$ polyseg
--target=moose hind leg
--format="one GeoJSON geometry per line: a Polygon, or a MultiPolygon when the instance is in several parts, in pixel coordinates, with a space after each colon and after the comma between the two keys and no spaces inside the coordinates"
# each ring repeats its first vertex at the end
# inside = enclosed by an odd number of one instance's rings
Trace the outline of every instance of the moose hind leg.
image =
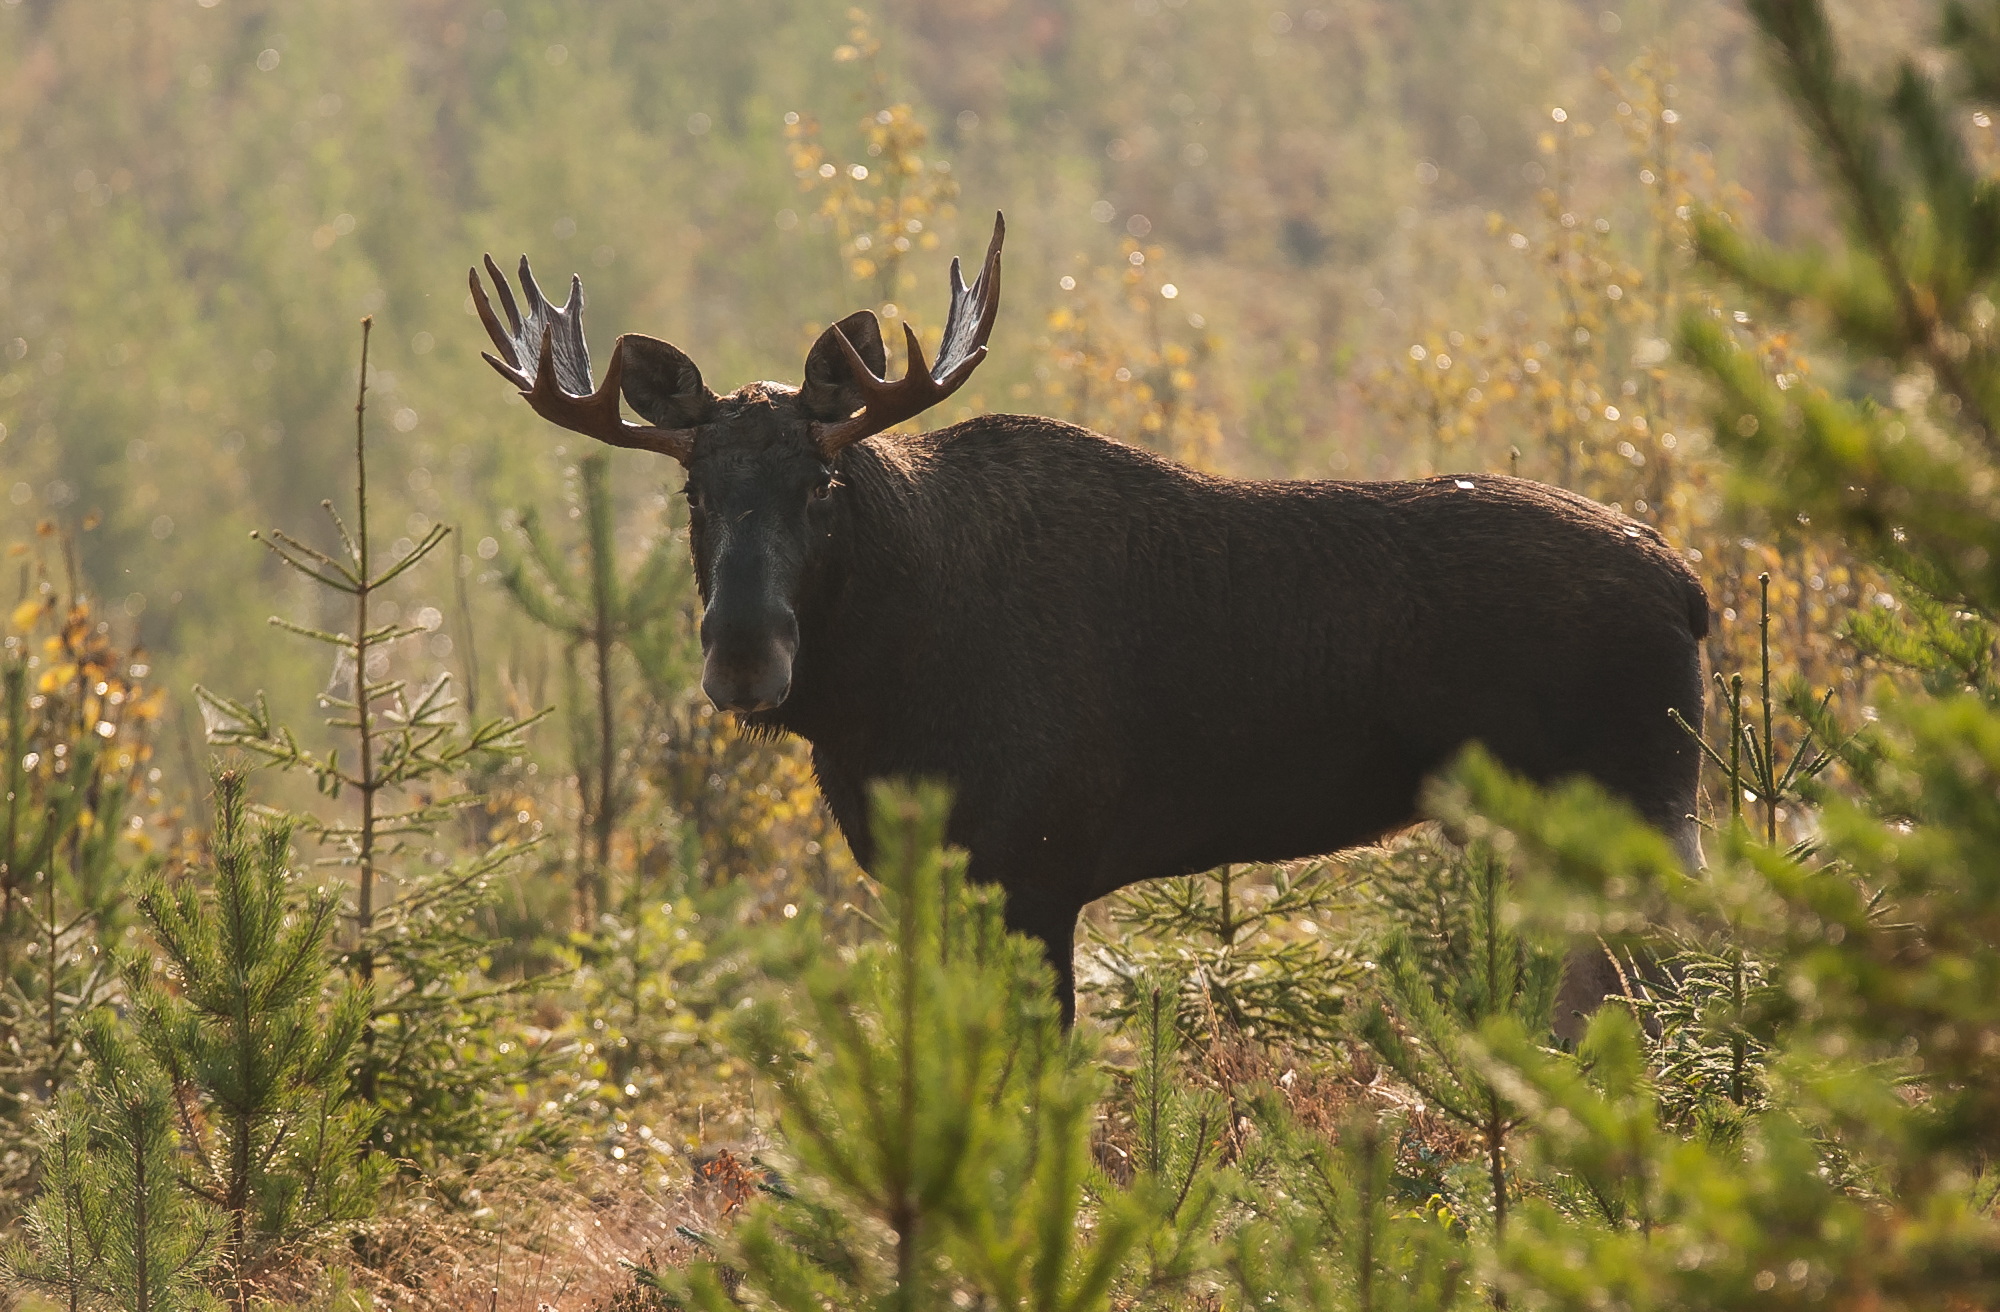
{"type": "Polygon", "coordinates": [[[1603,943],[1594,942],[1572,948],[1565,958],[1562,981],[1557,994],[1552,1027],[1558,1036],[1573,1043],[1580,1041],[1592,1017],[1608,998],[1625,995],[1630,985],[1603,943]]]}
{"type": "Polygon", "coordinates": [[[1685,870],[1691,873],[1705,869],[1706,861],[1701,840],[1701,826],[1692,815],[1684,816],[1666,828],[1666,833],[1685,870]]]}

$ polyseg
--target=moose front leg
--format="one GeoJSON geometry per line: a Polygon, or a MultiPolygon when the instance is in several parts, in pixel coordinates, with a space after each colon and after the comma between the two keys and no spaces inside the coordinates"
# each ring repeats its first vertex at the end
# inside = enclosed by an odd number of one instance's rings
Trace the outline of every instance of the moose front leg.
{"type": "MultiPolygon", "coordinates": [[[[1071,890],[1086,887],[1081,872],[1086,864],[1041,850],[1046,840],[1036,841],[1035,850],[1024,854],[1010,836],[1016,830],[1039,826],[1006,823],[978,804],[987,794],[976,788],[960,788],[948,840],[969,853],[967,876],[977,882],[1001,887],[1006,895],[1003,921],[1008,931],[1026,935],[1041,943],[1055,977],[1055,992],[1065,1030],[1073,1023],[1075,1014],[1074,935],[1083,902],[1071,890]]],[[[846,767],[815,744],[812,763],[823,794],[855,858],[865,871],[871,869],[877,854],[868,826],[868,775],[846,767]]]]}
{"type": "Polygon", "coordinates": [[[1076,1009],[1074,961],[1074,936],[1080,908],[1072,906],[1065,900],[1058,902],[1043,901],[1022,890],[1009,888],[1004,917],[1007,929],[1038,940],[1043,946],[1046,958],[1055,976],[1055,993],[1060,1008],[1062,1025],[1066,1031],[1074,1022],[1076,1009]]]}

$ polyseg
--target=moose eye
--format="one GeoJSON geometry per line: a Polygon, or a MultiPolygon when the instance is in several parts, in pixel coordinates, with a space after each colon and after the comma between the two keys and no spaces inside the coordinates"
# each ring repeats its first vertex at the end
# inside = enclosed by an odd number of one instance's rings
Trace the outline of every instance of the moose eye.
{"type": "Polygon", "coordinates": [[[833,478],[829,476],[814,487],[810,495],[815,500],[823,500],[830,496],[835,484],[833,478]]]}
{"type": "Polygon", "coordinates": [[[697,510],[701,508],[701,496],[693,487],[683,488],[683,494],[690,510],[697,510]]]}

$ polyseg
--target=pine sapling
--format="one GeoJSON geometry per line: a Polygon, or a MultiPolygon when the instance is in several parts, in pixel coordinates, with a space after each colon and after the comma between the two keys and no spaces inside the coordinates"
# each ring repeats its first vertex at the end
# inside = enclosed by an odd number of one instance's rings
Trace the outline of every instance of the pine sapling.
{"type": "Polygon", "coordinates": [[[115,1305],[136,1312],[195,1312],[215,1305],[204,1278],[223,1255],[225,1218],[211,1205],[182,1186],[180,1145],[171,1125],[178,1108],[167,1078],[158,1065],[133,1049],[120,1025],[107,1011],[97,1011],[81,1024],[79,1038],[93,1065],[89,1097],[96,1111],[97,1138],[104,1152],[105,1287],[115,1305]]]}
{"type": "Polygon", "coordinates": [[[1776,847],[1780,809],[1805,802],[1805,787],[1835,762],[1840,752],[1817,748],[1814,733],[1826,723],[1826,712],[1834,693],[1831,688],[1812,706],[1801,705],[1801,727],[1797,744],[1788,760],[1782,759],[1775,739],[1770,648],[1769,573],[1760,573],[1760,679],[1761,725],[1745,722],[1742,701],[1743,676],[1736,672],[1725,681],[1719,670],[1713,677],[1728,717],[1729,754],[1726,758],[1674,709],[1668,713],[1695,741],[1708,761],[1722,770],[1729,796],[1732,826],[1740,821],[1746,796],[1763,807],[1765,843],[1776,847]]]}
{"type": "Polygon", "coordinates": [[[159,863],[145,833],[150,728],[162,701],[142,683],[149,670],[142,652],[120,653],[73,574],[67,595],[24,565],[24,598],[8,617],[0,655],[0,1139],[0,1177],[6,1194],[25,1194],[34,1159],[32,1117],[73,1080],[80,1056],[70,1034],[73,1022],[109,997],[114,980],[108,957],[94,946],[123,931],[130,877],[159,863]]]}
{"type": "Polygon", "coordinates": [[[1121,893],[1112,901],[1112,919],[1121,932],[1115,937],[1092,930],[1096,955],[1115,981],[1104,1014],[1113,1021],[1126,1021],[1143,1008],[1143,981],[1163,975],[1180,981],[1178,1004],[1183,1033],[1199,1033],[1211,1015],[1231,1030],[1264,1042],[1323,1049],[1340,1040],[1347,1001],[1357,991],[1367,969],[1352,953],[1319,932],[1321,926],[1339,918],[1351,901],[1353,880],[1346,866],[1329,861],[1293,866],[1225,866],[1201,875],[1143,883],[1121,893]]]}
{"type": "Polygon", "coordinates": [[[14,1286],[61,1302],[68,1312],[103,1306],[136,1312],[205,1312],[216,1305],[203,1280],[222,1255],[223,1215],[183,1187],[173,1092],[159,1067],[129,1043],[119,1022],[105,1009],[79,1021],[73,1035],[90,1062],[84,1088],[65,1091],[39,1119],[44,1168],[43,1188],[26,1217],[26,1235],[0,1256],[0,1267],[14,1286]]]}
{"type": "Polygon", "coordinates": [[[1147,1199],[1157,1219],[1144,1236],[1143,1260],[1120,1278],[1121,1300],[1168,1294],[1182,1288],[1206,1258],[1211,1232],[1232,1183],[1221,1165],[1229,1108],[1217,1091],[1194,1086],[1186,1076],[1179,982],[1160,972],[1149,972],[1135,981],[1136,1009],[1124,1028],[1136,1046],[1137,1062],[1127,1082],[1125,1108],[1131,1119],[1131,1189],[1147,1199]]]}
{"type": "Polygon", "coordinates": [[[217,776],[212,890],[204,893],[191,878],[169,885],[155,876],[142,885],[137,902],[172,975],[163,976],[144,955],[127,958],[123,970],[140,1039],[177,1091],[182,1135],[193,1155],[192,1188],[227,1221],[222,1255],[235,1312],[247,1312],[257,1259],[267,1247],[313,1237],[332,1223],[367,1215],[388,1161],[361,1157],[373,1110],[347,1100],[349,1059],[369,1013],[365,986],[334,986],[324,949],[339,910],[338,894],[324,887],[295,898],[288,866],[292,828],[281,820],[250,831],[244,777],[226,771],[217,776]]]}
{"type": "MultiPolygon", "coordinates": [[[[1077,1312],[1099,1310],[1149,1221],[1145,1201],[1115,1193],[1090,1216],[1085,1212],[1098,1081],[1078,1037],[1063,1033],[1039,949],[1004,929],[999,890],[966,884],[962,855],[941,848],[948,800],[940,788],[901,793],[885,786],[873,798],[887,941],[863,944],[849,954],[823,953],[789,1002],[770,1001],[744,1014],[743,1055],[774,1078],[788,1154],[787,1198],[755,1204],[728,1244],[728,1256],[758,1300],[793,1312],[822,1312],[826,1305],[915,1311],[956,1304],[1077,1312]]],[[[696,1268],[689,1296],[715,1312],[736,1306],[718,1271],[696,1268]]],[[[816,941],[816,925],[797,931],[816,941]]]]}
{"type": "Polygon", "coordinates": [[[1300,1127],[1273,1097],[1260,1108],[1258,1120],[1282,1169],[1282,1185],[1259,1202],[1268,1215],[1238,1227],[1225,1243],[1224,1262],[1247,1307],[1300,1306],[1316,1312],[1439,1312],[1456,1305],[1471,1288],[1463,1229],[1434,1201],[1416,1209],[1399,1203],[1395,1159],[1399,1125],[1361,1109],[1341,1123],[1335,1141],[1300,1127]]]}
{"type": "Polygon", "coordinates": [[[103,1160],[91,1154],[91,1117],[82,1094],[73,1088],[61,1092],[35,1120],[42,1171],[40,1189],[21,1222],[26,1237],[15,1240],[0,1256],[0,1269],[13,1289],[33,1291],[73,1312],[92,1306],[103,1284],[107,1227],[104,1211],[110,1200],[103,1160]]]}

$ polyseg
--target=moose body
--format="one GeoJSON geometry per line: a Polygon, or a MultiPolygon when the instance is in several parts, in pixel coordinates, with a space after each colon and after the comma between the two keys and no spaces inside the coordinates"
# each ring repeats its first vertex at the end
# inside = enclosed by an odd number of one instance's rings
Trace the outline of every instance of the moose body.
{"type": "Polygon", "coordinates": [[[1245,481],[1214,477],[1047,417],[985,416],[922,435],[879,431],[953,389],[979,360],[997,302],[999,232],[970,294],[958,282],[936,373],[925,377],[913,334],[909,378],[890,385],[873,315],[854,315],[829,330],[809,357],[802,389],[761,382],[717,398],[678,350],[628,335],[592,397],[577,297],[550,308],[522,267],[531,312],[524,325],[500,283],[513,332],[485,311],[506,373],[550,419],[620,444],[664,450],[686,464],[708,695],[755,725],[804,737],[832,811],[864,869],[872,858],[865,791],[879,777],[937,777],[956,790],[949,837],[968,851],[972,876],[1005,887],[1009,923],[1047,944],[1067,1016],[1073,1007],[1072,936],[1083,905],[1135,881],[1198,872],[1219,864],[1321,855],[1373,839],[1415,820],[1422,781],[1472,740],[1536,780],[1585,775],[1624,797],[1692,856],[1697,749],[1668,712],[1699,722],[1707,601],[1692,571],[1651,529],[1561,489],[1489,474],[1382,483],[1245,481]],[[652,428],[616,418],[620,389],[652,428]],[[891,388],[932,386],[912,402],[891,388]]]}
{"type": "Polygon", "coordinates": [[[971,874],[1003,885],[1011,924],[1047,942],[1067,992],[1071,934],[1084,904],[1139,880],[1198,872],[1226,862],[1282,860],[1350,848],[1414,821],[1422,780],[1476,739],[1512,769],[1542,780],[1586,774],[1690,845],[1698,750],[1667,712],[1699,722],[1706,600],[1690,570],[1655,534],[1576,495],[1509,477],[1457,476],[1414,482],[1249,482],[1215,478],[1049,419],[995,415],[915,437],[876,437],[846,452],[840,497],[827,500],[801,598],[790,696],[748,720],[803,736],[834,814],[864,868],[870,860],[865,787],[879,777],[941,777],[956,790],[949,835],[969,853],[971,874]]]}

